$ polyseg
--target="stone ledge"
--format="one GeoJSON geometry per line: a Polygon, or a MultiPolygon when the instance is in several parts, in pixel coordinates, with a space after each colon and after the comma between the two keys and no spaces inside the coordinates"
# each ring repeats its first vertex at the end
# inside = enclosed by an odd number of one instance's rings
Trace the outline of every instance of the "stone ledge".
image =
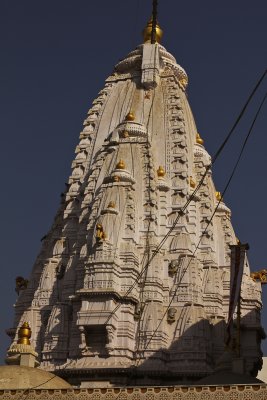
{"type": "Polygon", "coordinates": [[[184,386],[176,387],[159,387],[121,388],[63,389],[56,389],[46,390],[42,389],[18,390],[0,390],[0,398],[6,400],[18,400],[23,398],[23,396],[27,396],[27,400],[36,400],[34,399],[44,400],[48,399],[53,400],[59,400],[63,399],[72,400],[142,400],[260,400],[267,399],[267,385],[234,385],[230,386],[198,386],[188,387],[184,386]]]}

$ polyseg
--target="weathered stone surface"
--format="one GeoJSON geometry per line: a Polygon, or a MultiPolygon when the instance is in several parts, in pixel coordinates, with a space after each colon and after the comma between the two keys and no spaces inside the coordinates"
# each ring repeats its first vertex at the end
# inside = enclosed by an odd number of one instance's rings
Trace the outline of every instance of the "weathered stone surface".
{"type": "Polygon", "coordinates": [[[6,392],[4,395],[3,390],[8,389],[13,391],[11,395],[16,398],[21,398],[21,389],[25,390],[37,388],[40,389],[68,389],[72,387],[65,381],[59,377],[53,374],[43,370],[37,368],[33,368],[19,365],[21,366],[0,366],[0,398],[8,398],[6,392]],[[18,395],[18,397],[15,396],[14,389],[18,395]]]}

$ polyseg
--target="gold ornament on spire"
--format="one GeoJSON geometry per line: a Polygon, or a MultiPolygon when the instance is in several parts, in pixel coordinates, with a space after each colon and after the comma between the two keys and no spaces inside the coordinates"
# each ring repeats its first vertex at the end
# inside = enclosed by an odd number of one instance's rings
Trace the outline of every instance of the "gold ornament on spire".
{"type": "Polygon", "coordinates": [[[124,161],[121,159],[120,160],[117,164],[116,167],[116,169],[124,170],[126,166],[124,161]]]}
{"type": "Polygon", "coordinates": [[[135,120],[135,116],[133,111],[131,111],[126,115],[125,120],[128,121],[134,121],[135,120]]]}
{"type": "Polygon", "coordinates": [[[165,175],[165,171],[163,167],[161,166],[160,165],[157,171],[158,178],[159,177],[164,177],[165,175]]]}
{"type": "Polygon", "coordinates": [[[215,194],[217,201],[223,201],[223,199],[221,193],[222,192],[216,191],[215,194]]]}
{"type": "Polygon", "coordinates": [[[196,143],[200,144],[201,145],[205,144],[204,143],[204,142],[199,133],[197,133],[196,136],[196,143]]]}
{"type": "Polygon", "coordinates": [[[192,177],[191,175],[189,181],[190,187],[194,189],[196,186],[196,184],[192,177]]]}
{"type": "MultiPolygon", "coordinates": [[[[152,16],[147,24],[147,25],[143,31],[143,33],[144,43],[149,42],[151,42],[152,30],[152,26],[153,20],[152,16]]],[[[163,31],[162,30],[158,24],[157,22],[156,27],[156,38],[155,38],[157,43],[160,43],[161,39],[163,35],[163,31]]]]}
{"type": "Polygon", "coordinates": [[[28,322],[24,322],[22,326],[19,328],[18,335],[18,339],[17,343],[20,344],[29,345],[31,344],[30,340],[31,334],[31,329],[28,322]]]}
{"type": "Polygon", "coordinates": [[[116,206],[115,202],[114,201],[110,201],[108,205],[108,208],[115,208],[116,206]]]}

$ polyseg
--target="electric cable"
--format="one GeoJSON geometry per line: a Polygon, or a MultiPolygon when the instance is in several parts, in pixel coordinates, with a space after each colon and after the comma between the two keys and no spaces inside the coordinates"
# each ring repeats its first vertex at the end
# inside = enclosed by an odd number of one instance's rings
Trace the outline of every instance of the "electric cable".
{"type": "MultiPolygon", "coordinates": [[[[154,251],[151,257],[138,275],[136,280],[121,299],[122,301],[125,300],[132,291],[140,279],[143,275],[145,271],[149,266],[151,262],[164,244],[172,232],[175,228],[180,218],[184,213],[187,208],[204,182],[204,180],[212,165],[214,165],[222,151],[226,145],[243,116],[248,106],[261,84],[263,80],[267,73],[267,69],[265,71],[257,83],[246,102],[236,120],[233,126],[216,153],[209,165],[207,165],[204,173],[200,181],[197,186],[189,197],[186,203],[181,209],[172,226],[163,238],[154,251]]],[[[119,303],[108,317],[105,323],[106,325],[108,322],[120,307],[122,303],[119,303]]]]}
{"type": "Polygon", "coordinates": [[[252,91],[247,100],[236,120],[229,132],[228,134],[219,148],[212,159],[214,164],[218,157],[221,152],[229,140],[238,124],[243,116],[248,106],[255,94],[261,84],[267,73],[267,69],[266,69],[260,78],[252,91]]]}
{"type": "Polygon", "coordinates": [[[177,293],[178,288],[181,283],[183,278],[189,267],[198,249],[202,239],[211,223],[213,218],[214,217],[221,202],[223,197],[228,189],[236,171],[242,156],[249,138],[251,134],[258,117],[267,97],[267,92],[261,102],[259,107],[251,124],[240,151],[237,160],[235,164],[228,180],[222,193],[222,197],[218,202],[203,232],[202,233],[197,245],[187,266],[182,272],[181,276],[178,283],[176,284],[176,288],[166,309],[156,329],[152,335],[143,351],[147,349],[154,336],[158,330],[166,315],[177,293]]]}

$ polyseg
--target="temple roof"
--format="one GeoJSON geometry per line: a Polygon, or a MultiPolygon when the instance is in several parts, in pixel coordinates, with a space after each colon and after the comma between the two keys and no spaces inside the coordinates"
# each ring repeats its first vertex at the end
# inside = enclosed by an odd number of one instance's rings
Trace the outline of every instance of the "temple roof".
{"type": "Polygon", "coordinates": [[[36,388],[41,389],[64,389],[71,388],[71,385],[65,381],[61,378],[53,374],[48,372],[41,369],[15,365],[13,366],[0,366],[0,390],[5,390],[9,389],[11,390],[32,389],[36,388]]]}

